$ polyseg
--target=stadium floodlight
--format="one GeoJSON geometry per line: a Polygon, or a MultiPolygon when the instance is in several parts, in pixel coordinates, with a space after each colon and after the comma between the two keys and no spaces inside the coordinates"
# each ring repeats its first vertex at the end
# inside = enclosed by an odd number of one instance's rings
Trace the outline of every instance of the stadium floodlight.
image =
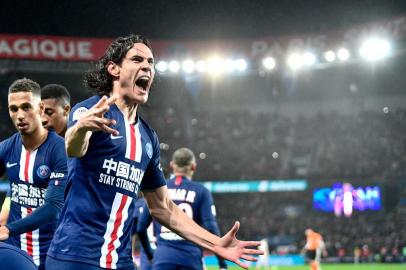
{"type": "Polygon", "coordinates": [[[192,73],[195,69],[195,65],[193,61],[191,60],[185,60],[182,64],[182,68],[185,73],[192,73]]]}
{"type": "Polygon", "coordinates": [[[171,61],[170,61],[168,66],[170,71],[174,73],[177,73],[179,71],[180,67],[180,65],[178,61],[173,60],[171,61]]]}
{"type": "Polygon", "coordinates": [[[368,61],[375,61],[380,60],[389,56],[390,55],[391,47],[389,41],[383,39],[373,38],[372,38],[365,41],[360,48],[359,52],[362,57],[368,61]]]}
{"type": "Polygon", "coordinates": [[[168,63],[165,61],[159,61],[155,66],[158,71],[161,72],[165,72],[168,68],[168,63]]]}
{"type": "Polygon", "coordinates": [[[337,51],[337,58],[341,61],[347,61],[349,59],[350,55],[349,51],[347,49],[343,48],[342,48],[337,51]]]}
{"type": "Polygon", "coordinates": [[[265,68],[265,69],[269,70],[273,70],[275,68],[276,64],[276,62],[274,58],[270,57],[267,57],[262,60],[262,63],[265,68]]]}
{"type": "Polygon", "coordinates": [[[211,57],[207,62],[207,71],[210,75],[215,76],[219,75],[224,72],[224,61],[221,59],[217,57],[211,57]]]}
{"type": "Polygon", "coordinates": [[[228,72],[232,72],[236,69],[236,65],[235,61],[231,59],[228,59],[224,61],[224,69],[228,72]]]}
{"type": "Polygon", "coordinates": [[[295,70],[300,69],[303,65],[303,61],[302,56],[296,53],[292,53],[288,58],[287,61],[288,66],[293,70],[295,70]]]}
{"type": "Polygon", "coordinates": [[[246,60],[244,59],[239,59],[235,61],[236,69],[240,71],[244,71],[246,70],[248,65],[246,60]]]}
{"type": "Polygon", "coordinates": [[[303,62],[306,66],[310,66],[316,63],[316,57],[313,53],[309,52],[307,52],[303,54],[302,59],[303,57],[303,62]]]}
{"type": "Polygon", "coordinates": [[[197,61],[195,67],[198,72],[202,72],[201,73],[206,71],[207,69],[207,62],[202,60],[198,60],[200,61],[197,61]]]}
{"type": "Polygon", "coordinates": [[[331,62],[335,61],[336,57],[336,55],[334,51],[330,50],[326,51],[324,54],[324,58],[325,58],[327,62],[331,62]]]}

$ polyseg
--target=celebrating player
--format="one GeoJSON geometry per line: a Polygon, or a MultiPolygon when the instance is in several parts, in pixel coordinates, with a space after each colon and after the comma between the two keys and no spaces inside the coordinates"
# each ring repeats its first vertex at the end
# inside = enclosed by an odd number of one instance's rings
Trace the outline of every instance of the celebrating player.
{"type": "Polygon", "coordinates": [[[57,219],[63,204],[64,187],[66,183],[67,173],[67,161],[64,140],[54,132],[44,128],[41,123],[41,114],[42,106],[40,96],[40,86],[34,81],[25,78],[13,82],[9,89],[8,98],[8,107],[10,116],[18,132],[0,144],[0,175],[6,173],[10,181],[11,199],[10,216],[7,225],[0,227],[0,240],[7,240],[11,244],[26,251],[40,269],[44,269],[46,254],[56,227],[57,219]]]}
{"type": "Polygon", "coordinates": [[[95,70],[87,74],[85,78],[87,85],[97,91],[97,95],[75,105],[71,112],[65,137],[67,154],[71,156],[66,200],[57,229],[48,253],[47,270],[84,269],[133,269],[130,243],[132,219],[134,212],[134,204],[139,188],[143,191],[151,213],[160,223],[187,239],[217,254],[246,268],[248,266],[238,259],[255,260],[252,255],[262,253],[248,247],[260,245],[255,241],[239,241],[235,236],[239,226],[238,221],[225,236],[221,238],[201,228],[170,200],[160,165],[159,143],[156,134],[137,113],[138,106],[146,103],[154,76],[154,59],[150,44],[143,36],[131,35],[126,37],[116,39],[109,47],[98,63],[95,70]]]}

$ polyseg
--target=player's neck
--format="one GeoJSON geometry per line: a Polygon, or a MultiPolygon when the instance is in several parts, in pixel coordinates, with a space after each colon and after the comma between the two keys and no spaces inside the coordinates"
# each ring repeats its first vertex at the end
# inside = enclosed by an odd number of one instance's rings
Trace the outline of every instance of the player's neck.
{"type": "Polygon", "coordinates": [[[21,135],[23,144],[26,150],[31,151],[36,150],[46,139],[48,135],[48,130],[40,126],[38,129],[31,134],[25,135],[21,135]]]}
{"type": "Polygon", "coordinates": [[[192,178],[193,174],[189,173],[181,172],[174,172],[174,176],[177,176],[175,177],[179,176],[189,178],[187,179],[192,180],[192,178]]]}
{"type": "Polygon", "coordinates": [[[116,101],[116,105],[123,114],[125,118],[130,122],[128,123],[133,123],[136,121],[137,111],[138,104],[134,103],[126,102],[127,101],[121,98],[120,98],[116,101]]]}

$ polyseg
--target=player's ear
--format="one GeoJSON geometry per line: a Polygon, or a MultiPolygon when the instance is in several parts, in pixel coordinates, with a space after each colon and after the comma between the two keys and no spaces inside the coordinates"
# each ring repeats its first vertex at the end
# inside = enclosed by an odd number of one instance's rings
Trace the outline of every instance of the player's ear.
{"type": "Polygon", "coordinates": [[[71,109],[71,106],[68,104],[67,104],[63,106],[64,113],[63,114],[64,116],[68,116],[71,109]]]}
{"type": "Polygon", "coordinates": [[[118,77],[120,73],[120,69],[118,65],[115,63],[111,61],[109,61],[106,66],[106,68],[109,73],[110,74],[115,77],[118,77]]]}
{"type": "Polygon", "coordinates": [[[44,111],[44,104],[41,100],[39,103],[39,112],[41,116],[43,115],[44,111]]]}
{"type": "Polygon", "coordinates": [[[169,166],[172,171],[174,170],[174,165],[173,161],[170,161],[169,166]]]}
{"type": "Polygon", "coordinates": [[[196,171],[197,164],[196,163],[192,163],[191,165],[191,169],[192,171],[196,171]]]}

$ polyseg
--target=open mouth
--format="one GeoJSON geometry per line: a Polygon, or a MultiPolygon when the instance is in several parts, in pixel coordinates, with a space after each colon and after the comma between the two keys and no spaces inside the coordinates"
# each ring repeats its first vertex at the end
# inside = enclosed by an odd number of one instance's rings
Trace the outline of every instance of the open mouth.
{"type": "Polygon", "coordinates": [[[150,79],[148,76],[142,76],[138,78],[135,83],[136,85],[146,91],[147,91],[150,79]]]}
{"type": "Polygon", "coordinates": [[[26,123],[18,123],[17,126],[17,128],[22,129],[28,126],[28,124],[26,123]]]}

